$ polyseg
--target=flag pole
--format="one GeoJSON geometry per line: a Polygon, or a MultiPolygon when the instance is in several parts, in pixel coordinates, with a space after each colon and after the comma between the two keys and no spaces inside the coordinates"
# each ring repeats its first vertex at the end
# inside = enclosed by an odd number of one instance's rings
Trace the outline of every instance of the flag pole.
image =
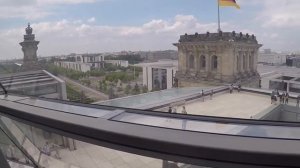
{"type": "Polygon", "coordinates": [[[217,0],[218,4],[217,2],[218,8],[218,32],[222,31],[221,30],[220,23],[220,7],[219,0],[217,0]]]}

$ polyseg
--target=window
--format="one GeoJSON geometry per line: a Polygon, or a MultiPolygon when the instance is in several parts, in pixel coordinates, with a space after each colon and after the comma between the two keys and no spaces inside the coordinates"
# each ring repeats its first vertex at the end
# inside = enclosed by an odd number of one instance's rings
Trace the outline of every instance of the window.
{"type": "Polygon", "coordinates": [[[206,57],[203,55],[201,55],[200,59],[201,69],[205,69],[206,65],[206,57]]]}
{"type": "Polygon", "coordinates": [[[194,59],[195,59],[193,55],[190,55],[189,60],[189,68],[194,69],[195,65],[194,59]]]}
{"type": "Polygon", "coordinates": [[[212,69],[215,70],[218,68],[218,60],[217,56],[213,56],[212,59],[212,69]]]}

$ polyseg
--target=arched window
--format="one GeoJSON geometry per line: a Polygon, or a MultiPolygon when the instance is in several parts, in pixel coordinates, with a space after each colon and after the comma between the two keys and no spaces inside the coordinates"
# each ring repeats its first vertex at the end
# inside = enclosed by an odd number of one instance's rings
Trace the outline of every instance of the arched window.
{"type": "Polygon", "coordinates": [[[200,59],[201,69],[204,69],[206,66],[206,57],[203,55],[201,55],[200,59]]]}
{"type": "Polygon", "coordinates": [[[212,69],[215,70],[218,68],[218,61],[217,56],[213,56],[212,59],[212,69]]]}
{"type": "Polygon", "coordinates": [[[194,69],[195,67],[195,62],[194,64],[195,59],[193,55],[190,55],[189,60],[189,68],[194,69]]]}

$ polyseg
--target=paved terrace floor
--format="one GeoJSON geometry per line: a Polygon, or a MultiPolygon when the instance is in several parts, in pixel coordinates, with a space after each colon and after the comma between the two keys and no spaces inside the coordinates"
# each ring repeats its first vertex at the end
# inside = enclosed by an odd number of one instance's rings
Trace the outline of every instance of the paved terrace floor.
{"type": "MultiPolygon", "coordinates": [[[[246,92],[234,92],[233,94],[225,93],[221,93],[213,96],[212,101],[209,96],[205,96],[204,103],[201,98],[193,101],[194,102],[186,102],[185,107],[186,105],[186,110],[188,114],[198,115],[215,116],[223,117],[242,118],[249,119],[259,113],[273,106],[270,102],[270,96],[246,92]]],[[[176,106],[177,113],[181,113],[182,109],[182,105],[178,105],[180,106],[176,106]]],[[[157,110],[160,111],[167,111],[167,108],[157,110]]]]}

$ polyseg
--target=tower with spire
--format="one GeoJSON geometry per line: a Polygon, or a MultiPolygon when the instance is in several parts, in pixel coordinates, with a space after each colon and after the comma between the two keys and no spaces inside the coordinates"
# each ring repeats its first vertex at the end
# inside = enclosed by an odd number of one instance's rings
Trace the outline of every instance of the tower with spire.
{"type": "Polygon", "coordinates": [[[22,50],[24,54],[23,63],[21,69],[22,71],[26,71],[37,70],[41,69],[40,65],[38,63],[37,53],[39,41],[37,41],[35,40],[35,36],[36,35],[32,34],[33,30],[30,26],[30,23],[28,23],[28,25],[26,29],[25,28],[26,33],[24,36],[24,41],[20,43],[18,43],[22,46],[22,50]]]}

